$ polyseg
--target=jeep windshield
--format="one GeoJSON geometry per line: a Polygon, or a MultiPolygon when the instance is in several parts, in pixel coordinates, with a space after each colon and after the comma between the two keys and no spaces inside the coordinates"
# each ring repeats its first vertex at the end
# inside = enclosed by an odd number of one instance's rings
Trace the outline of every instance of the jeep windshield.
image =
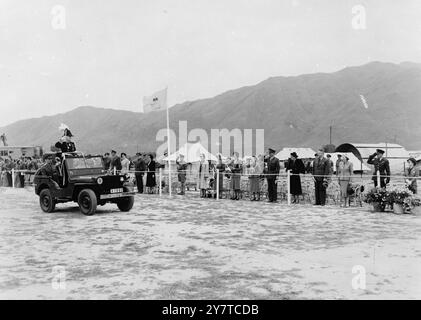
{"type": "Polygon", "coordinates": [[[98,156],[99,157],[72,157],[66,158],[66,165],[70,178],[85,176],[89,176],[90,177],[100,175],[103,171],[103,167],[102,158],[98,156]]]}
{"type": "Polygon", "coordinates": [[[85,158],[80,157],[76,158],[67,158],[67,164],[69,169],[102,169],[103,167],[102,161],[101,157],[95,157],[85,158]]]}

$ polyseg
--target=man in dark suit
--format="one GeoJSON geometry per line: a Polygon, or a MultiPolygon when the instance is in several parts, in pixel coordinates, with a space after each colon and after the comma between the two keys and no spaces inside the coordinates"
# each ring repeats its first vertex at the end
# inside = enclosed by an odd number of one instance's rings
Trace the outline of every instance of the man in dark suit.
{"type": "Polygon", "coordinates": [[[324,206],[326,201],[326,190],[330,181],[330,177],[331,171],[330,164],[329,160],[324,157],[324,153],[323,149],[319,149],[316,157],[313,163],[313,167],[312,171],[313,177],[315,184],[315,193],[316,201],[315,205],[320,205],[324,206]]]}
{"type": "Polygon", "coordinates": [[[276,182],[277,176],[280,172],[280,168],[279,159],[275,157],[275,150],[274,150],[270,148],[268,150],[268,156],[266,157],[265,162],[267,162],[267,167],[265,170],[267,180],[268,188],[268,192],[269,202],[276,202],[277,200],[277,186],[276,182]]]}
{"type": "Polygon", "coordinates": [[[107,152],[106,152],[103,157],[104,170],[108,170],[107,171],[110,169],[111,161],[110,154],[107,152]]]}
{"type": "Polygon", "coordinates": [[[331,158],[331,155],[329,154],[328,153],[326,157],[329,163],[330,169],[330,174],[331,176],[334,172],[334,164],[331,158]]]}
{"type": "Polygon", "coordinates": [[[118,156],[116,151],[114,150],[111,151],[111,155],[110,170],[113,171],[115,167],[116,171],[121,171],[122,169],[121,160],[119,156],[118,156]]]}
{"type": "Polygon", "coordinates": [[[339,165],[342,160],[342,156],[343,155],[339,154],[338,153],[336,162],[335,166],[336,170],[336,175],[338,175],[339,167],[339,165]]]}
{"type": "Polygon", "coordinates": [[[144,160],[143,155],[139,153],[137,153],[138,158],[136,162],[135,163],[135,169],[136,173],[135,174],[138,193],[143,193],[143,177],[146,170],[147,170],[145,161],[144,160]]]}
{"type": "Polygon", "coordinates": [[[369,156],[367,163],[373,165],[374,165],[374,172],[372,178],[372,179],[376,188],[378,186],[377,177],[377,172],[380,172],[380,187],[382,188],[386,188],[386,186],[390,181],[390,167],[388,159],[384,157],[385,150],[377,149],[375,153],[369,156]]]}

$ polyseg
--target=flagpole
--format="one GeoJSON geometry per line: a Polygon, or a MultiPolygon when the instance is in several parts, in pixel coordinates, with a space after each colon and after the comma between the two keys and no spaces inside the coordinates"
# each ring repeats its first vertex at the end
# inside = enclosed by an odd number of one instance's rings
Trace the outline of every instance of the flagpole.
{"type": "MultiPolygon", "coordinates": [[[[170,148],[170,136],[169,117],[169,111],[168,102],[167,103],[166,109],[167,121],[167,134],[168,148],[167,152],[169,158],[170,156],[171,155],[170,148]]],[[[170,157],[168,160],[169,170],[168,168],[169,178],[169,196],[172,197],[172,188],[171,169],[171,162],[170,157]]],[[[168,95],[168,86],[166,91],[167,97],[168,95]]],[[[166,100],[168,101],[168,99],[166,100]]]]}

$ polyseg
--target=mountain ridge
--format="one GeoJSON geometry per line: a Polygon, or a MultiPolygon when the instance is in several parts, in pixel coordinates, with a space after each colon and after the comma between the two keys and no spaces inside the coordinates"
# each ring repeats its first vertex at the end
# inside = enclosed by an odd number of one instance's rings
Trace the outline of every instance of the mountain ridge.
{"type": "MultiPolygon", "coordinates": [[[[178,134],[178,121],[184,120],[188,121],[188,129],[203,128],[208,132],[212,129],[265,129],[265,147],[271,146],[278,149],[285,146],[310,147],[316,148],[323,144],[329,143],[329,126],[333,128],[333,144],[356,141],[400,143],[408,149],[421,149],[420,109],[421,99],[421,64],[407,61],[398,64],[374,61],[360,66],[352,66],[330,73],[317,73],[294,76],[282,76],[270,77],[256,84],[229,90],[212,97],[176,104],[170,108],[170,126],[178,134]],[[359,95],[363,95],[368,105],[368,109],[364,108],[359,95]]],[[[75,136],[75,141],[79,149],[91,152],[104,152],[113,148],[130,153],[138,151],[154,151],[163,141],[155,141],[158,130],[166,127],[165,110],[147,114],[125,110],[88,106],[80,106],[72,110],[59,114],[20,120],[0,128],[1,133],[5,132],[10,145],[17,144],[42,145],[46,151],[59,137],[58,125],[62,122],[68,124],[75,136]]]]}

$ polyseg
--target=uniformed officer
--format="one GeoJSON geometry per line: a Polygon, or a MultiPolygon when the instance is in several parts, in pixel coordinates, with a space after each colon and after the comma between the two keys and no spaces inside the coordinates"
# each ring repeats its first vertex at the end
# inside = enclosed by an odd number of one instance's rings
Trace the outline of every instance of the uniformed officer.
{"type": "Polygon", "coordinates": [[[59,148],[62,152],[75,152],[76,150],[76,148],[74,142],[70,140],[73,136],[70,130],[69,129],[65,129],[64,132],[64,134],[60,139],[55,145],[55,147],[59,148]]]}
{"type": "Polygon", "coordinates": [[[331,178],[331,174],[330,161],[324,157],[324,149],[319,149],[315,159],[313,162],[313,166],[312,171],[313,177],[315,184],[315,196],[316,200],[315,205],[320,205],[324,206],[326,201],[326,190],[329,184],[331,178]]]}
{"type": "Polygon", "coordinates": [[[377,177],[377,172],[380,172],[380,187],[382,188],[386,188],[386,186],[390,181],[390,167],[388,159],[384,157],[384,155],[385,151],[381,149],[377,149],[375,153],[369,156],[367,163],[373,165],[374,165],[374,172],[372,178],[372,179],[376,188],[378,186],[377,177]]]}
{"type": "Polygon", "coordinates": [[[265,160],[266,163],[267,161],[267,168],[266,168],[264,173],[267,174],[268,194],[269,202],[276,202],[277,200],[277,185],[276,180],[278,175],[280,171],[280,167],[279,160],[275,155],[275,150],[271,148],[268,149],[268,154],[265,160]]]}
{"type": "Polygon", "coordinates": [[[40,175],[45,176],[52,178],[53,183],[57,186],[55,187],[59,187],[57,182],[59,181],[58,176],[58,172],[56,167],[53,162],[53,160],[51,156],[49,156],[45,158],[45,164],[41,167],[40,171],[40,175]]]}

